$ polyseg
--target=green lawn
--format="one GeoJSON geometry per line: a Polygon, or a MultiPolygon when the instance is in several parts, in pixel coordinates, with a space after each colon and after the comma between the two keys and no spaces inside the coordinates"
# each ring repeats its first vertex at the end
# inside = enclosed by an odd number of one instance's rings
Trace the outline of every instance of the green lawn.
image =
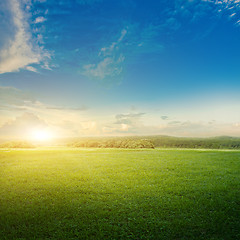
{"type": "Polygon", "coordinates": [[[215,240],[240,239],[240,151],[190,150],[169,150],[165,149],[145,150],[110,149],[74,149],[61,148],[57,149],[11,150],[4,149],[0,150],[0,239],[123,239],[192,239],[215,240]]]}

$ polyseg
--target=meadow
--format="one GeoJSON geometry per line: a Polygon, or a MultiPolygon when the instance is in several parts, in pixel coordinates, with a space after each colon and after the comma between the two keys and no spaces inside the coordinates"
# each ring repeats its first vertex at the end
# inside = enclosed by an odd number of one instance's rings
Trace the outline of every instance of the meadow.
{"type": "Polygon", "coordinates": [[[190,239],[217,240],[240,239],[240,151],[236,150],[149,149],[63,148],[7,149],[0,149],[0,239],[164,239],[190,239]]]}

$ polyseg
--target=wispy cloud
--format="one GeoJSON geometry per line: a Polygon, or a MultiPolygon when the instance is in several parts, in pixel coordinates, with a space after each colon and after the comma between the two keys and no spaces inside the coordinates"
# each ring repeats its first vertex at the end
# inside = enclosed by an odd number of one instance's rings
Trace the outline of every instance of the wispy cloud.
{"type": "Polygon", "coordinates": [[[167,116],[161,116],[161,119],[164,120],[169,120],[169,117],[167,116]]]}
{"type": "Polygon", "coordinates": [[[98,59],[97,63],[92,63],[84,65],[82,74],[86,76],[91,79],[97,80],[103,82],[112,82],[112,81],[117,79],[121,74],[123,70],[123,65],[125,58],[120,49],[120,45],[124,38],[127,33],[127,29],[123,29],[120,36],[117,41],[111,42],[110,46],[101,48],[101,49],[98,54],[98,59]]]}
{"type": "Polygon", "coordinates": [[[88,107],[84,106],[79,107],[77,108],[63,107],[56,107],[52,106],[50,107],[46,107],[46,109],[58,110],[62,110],[77,111],[85,111],[89,109],[88,107]]]}
{"type": "Polygon", "coordinates": [[[38,72],[37,69],[31,66],[26,66],[25,69],[29,71],[36,72],[37,73],[38,72]]]}
{"type": "Polygon", "coordinates": [[[102,134],[107,135],[119,135],[125,134],[130,135],[139,134],[141,130],[140,130],[141,128],[143,131],[144,126],[143,128],[142,117],[146,114],[144,113],[129,113],[125,114],[118,114],[115,116],[115,120],[113,123],[103,124],[102,129],[102,134]]]}
{"type": "Polygon", "coordinates": [[[13,107],[15,108],[18,107],[23,106],[27,103],[36,103],[36,100],[31,95],[16,88],[12,87],[1,87],[0,85],[0,99],[1,105],[3,105],[7,108],[8,106],[10,110],[12,106],[13,107]]]}
{"type": "MultiPolygon", "coordinates": [[[[47,66],[47,62],[51,57],[50,53],[43,48],[43,46],[39,46],[34,40],[32,36],[30,26],[28,22],[28,13],[24,13],[22,2],[17,0],[9,0],[8,6],[8,10],[9,14],[5,14],[5,18],[12,18],[8,21],[12,20],[13,28],[15,32],[5,40],[5,44],[2,46],[0,46],[0,73],[12,72],[17,71],[24,68],[30,71],[36,71],[34,67],[29,67],[29,65],[42,63],[42,67],[47,66]]],[[[1,35],[4,35],[4,32],[1,32],[1,35]]]]}
{"type": "Polygon", "coordinates": [[[115,118],[116,118],[116,120],[115,124],[127,124],[131,126],[136,126],[140,120],[140,118],[146,113],[132,113],[128,114],[117,114],[115,118]]]}
{"type": "Polygon", "coordinates": [[[51,110],[60,112],[63,111],[85,111],[89,109],[88,107],[83,105],[79,107],[66,107],[47,104],[41,102],[37,100],[29,93],[23,91],[19,89],[12,87],[4,87],[0,86],[0,110],[9,111],[19,111],[26,110],[36,112],[51,112],[51,110]]]}
{"type": "Polygon", "coordinates": [[[224,12],[224,13],[228,14],[229,17],[232,18],[234,17],[235,24],[238,26],[240,26],[240,0],[202,0],[202,2],[208,2],[208,3],[216,5],[217,9],[218,7],[218,12],[220,13],[224,12]]]}
{"type": "Polygon", "coordinates": [[[34,22],[37,23],[42,23],[46,21],[48,19],[44,18],[46,17],[40,16],[36,18],[34,22]]]}

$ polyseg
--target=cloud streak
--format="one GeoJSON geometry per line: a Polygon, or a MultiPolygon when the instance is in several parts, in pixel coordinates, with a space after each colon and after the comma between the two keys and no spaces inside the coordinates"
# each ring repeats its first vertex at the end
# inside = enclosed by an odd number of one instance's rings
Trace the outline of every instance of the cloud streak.
{"type": "Polygon", "coordinates": [[[0,85],[0,101],[2,106],[3,104],[6,108],[9,107],[9,108],[14,107],[25,106],[23,105],[28,104],[32,103],[32,104],[36,103],[36,100],[30,95],[16,88],[12,87],[1,87],[0,85]]]}
{"type": "Polygon", "coordinates": [[[16,111],[20,111],[25,110],[37,112],[42,111],[48,112],[55,111],[78,111],[86,111],[89,109],[88,107],[83,105],[75,108],[71,107],[54,106],[54,105],[45,104],[37,100],[30,94],[13,87],[1,87],[0,85],[0,110],[9,111],[15,110],[16,111]]]}

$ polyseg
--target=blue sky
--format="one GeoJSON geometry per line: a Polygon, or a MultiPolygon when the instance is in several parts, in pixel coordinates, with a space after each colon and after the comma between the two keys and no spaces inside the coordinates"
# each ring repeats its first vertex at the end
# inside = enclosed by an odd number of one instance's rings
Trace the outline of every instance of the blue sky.
{"type": "Polygon", "coordinates": [[[161,134],[179,136],[194,136],[199,137],[223,135],[240,136],[240,80],[240,69],[239,65],[240,51],[239,43],[240,33],[240,1],[236,0],[223,1],[207,0],[147,0],[121,0],[117,1],[107,0],[5,0],[0,3],[1,14],[0,41],[0,136],[7,137],[30,136],[32,129],[38,128],[51,130],[55,136],[141,135],[161,134]]]}

